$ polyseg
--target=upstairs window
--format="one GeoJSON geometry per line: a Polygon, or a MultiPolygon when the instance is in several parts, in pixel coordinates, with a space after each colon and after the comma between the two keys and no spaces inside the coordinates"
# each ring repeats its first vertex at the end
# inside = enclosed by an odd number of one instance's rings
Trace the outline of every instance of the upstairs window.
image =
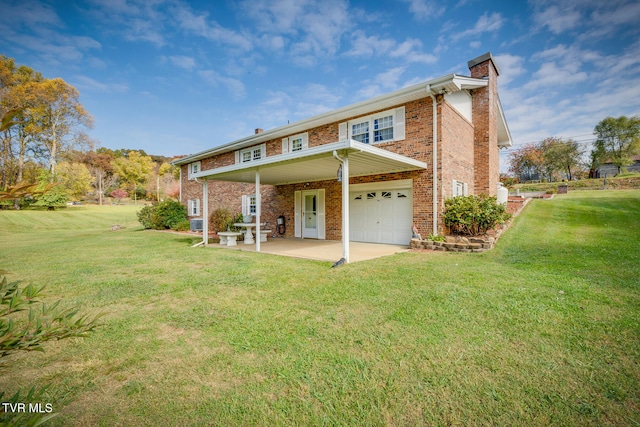
{"type": "Polygon", "coordinates": [[[237,151],[236,154],[236,163],[247,163],[257,161],[262,159],[266,157],[266,151],[265,144],[260,145],[252,147],[237,151]]]}
{"type": "Polygon", "coordinates": [[[373,119],[374,129],[373,133],[375,142],[380,142],[392,140],[394,139],[393,132],[393,115],[373,119]]]}
{"type": "Polygon", "coordinates": [[[360,123],[353,124],[351,127],[351,138],[360,142],[368,144],[370,142],[369,135],[369,121],[367,121],[360,123]]]}
{"type": "Polygon", "coordinates": [[[302,133],[304,134],[295,135],[287,138],[283,138],[282,143],[282,152],[283,154],[291,152],[301,151],[308,148],[308,133],[302,133]]]}
{"type": "Polygon", "coordinates": [[[199,173],[201,170],[201,163],[199,160],[198,162],[194,162],[189,164],[188,167],[188,175],[190,179],[192,175],[195,174],[199,173]]]}
{"type": "Polygon", "coordinates": [[[344,123],[339,124],[339,140],[352,139],[367,144],[372,144],[403,140],[405,139],[405,107],[400,107],[395,109],[386,111],[369,116],[360,118],[344,123]]]}

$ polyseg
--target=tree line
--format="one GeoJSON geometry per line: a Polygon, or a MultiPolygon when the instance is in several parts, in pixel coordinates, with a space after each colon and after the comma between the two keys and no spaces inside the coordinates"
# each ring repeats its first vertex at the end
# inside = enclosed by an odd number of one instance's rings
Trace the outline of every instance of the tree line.
{"type": "Polygon", "coordinates": [[[571,138],[566,139],[550,137],[538,142],[526,144],[519,148],[509,153],[509,172],[515,177],[523,181],[536,180],[543,180],[554,181],[562,179],[572,180],[576,178],[594,178],[599,167],[606,164],[615,165],[618,174],[634,163],[635,159],[640,153],[640,117],[630,117],[623,116],[616,118],[608,117],[600,121],[594,128],[595,141],[591,150],[587,154],[587,147],[571,138]]]}
{"type": "Polygon", "coordinates": [[[167,157],[147,155],[143,150],[95,148],[100,144],[86,133],[93,127],[94,119],[79,101],[79,91],[60,78],[48,79],[28,66],[15,64],[15,60],[0,54],[0,140],[0,202],[5,206],[19,207],[34,202],[49,206],[58,206],[70,201],[92,199],[102,204],[104,196],[108,197],[157,200],[176,196],[179,189],[177,182],[178,170],[168,163],[167,157]],[[38,201],[29,196],[37,195],[38,201]]]}

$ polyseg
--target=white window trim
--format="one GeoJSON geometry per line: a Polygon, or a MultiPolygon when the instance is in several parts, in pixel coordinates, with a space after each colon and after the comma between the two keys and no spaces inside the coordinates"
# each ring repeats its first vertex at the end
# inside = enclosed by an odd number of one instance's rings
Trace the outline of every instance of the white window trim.
{"type": "Polygon", "coordinates": [[[195,174],[201,171],[201,162],[199,161],[191,163],[188,166],[188,178],[191,179],[193,174],[195,174]]]}
{"type": "Polygon", "coordinates": [[[249,147],[244,149],[238,150],[235,153],[235,164],[241,163],[249,163],[260,160],[264,159],[266,156],[266,144],[261,144],[261,145],[249,147]],[[250,158],[248,161],[244,162],[242,160],[244,153],[250,153],[250,158]],[[258,159],[254,158],[254,151],[258,149],[260,150],[260,158],[258,159]]]}
{"type": "Polygon", "coordinates": [[[354,125],[368,122],[369,134],[369,144],[372,145],[402,140],[405,140],[405,106],[396,108],[371,115],[355,119],[339,124],[339,140],[341,141],[349,139],[352,139],[351,131],[354,125]],[[380,141],[375,141],[374,132],[374,120],[388,116],[393,116],[393,138],[391,139],[380,141]]]}
{"type": "Polygon", "coordinates": [[[301,149],[294,151],[300,151],[304,150],[308,148],[308,133],[304,133],[285,138],[282,139],[282,153],[284,154],[294,152],[293,147],[293,142],[297,139],[302,139],[302,145],[301,149]]]}
{"type": "Polygon", "coordinates": [[[468,196],[468,184],[460,181],[454,180],[452,182],[452,197],[463,196],[468,196]],[[461,191],[458,190],[460,189],[461,191]]]}
{"type": "Polygon", "coordinates": [[[248,195],[242,195],[242,214],[246,216],[247,215],[255,216],[257,211],[257,199],[255,194],[248,195]],[[253,207],[253,213],[251,208],[251,207],[253,207]]]}
{"type": "Polygon", "coordinates": [[[200,216],[200,199],[191,199],[189,200],[188,201],[188,216],[192,217],[195,216],[200,216]]]}

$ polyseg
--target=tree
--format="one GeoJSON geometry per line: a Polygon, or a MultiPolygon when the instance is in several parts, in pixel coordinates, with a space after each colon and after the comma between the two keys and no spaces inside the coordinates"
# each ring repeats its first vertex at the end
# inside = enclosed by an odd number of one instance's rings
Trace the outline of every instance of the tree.
{"type": "Polygon", "coordinates": [[[539,179],[543,174],[544,154],[539,145],[535,143],[531,143],[525,145],[509,154],[509,171],[524,181],[535,179],[539,179]]]}
{"type": "Polygon", "coordinates": [[[114,198],[118,199],[118,204],[120,203],[122,198],[128,197],[128,193],[124,190],[120,188],[118,188],[110,193],[110,196],[114,198]]]}
{"type": "Polygon", "coordinates": [[[633,156],[640,154],[640,117],[637,116],[629,118],[622,116],[617,118],[608,117],[599,122],[594,129],[594,133],[597,137],[595,144],[594,155],[600,156],[600,163],[609,162],[616,166],[619,174],[623,167],[633,164],[633,156]]]}
{"type": "MultiPolygon", "coordinates": [[[[154,168],[154,164],[152,160],[149,156],[143,155],[136,151],[130,151],[126,157],[120,157],[115,159],[112,163],[113,170],[125,184],[130,185],[134,194],[136,194],[137,186],[139,184],[145,184],[149,179],[150,175],[154,168]]],[[[138,198],[135,195],[134,199],[138,198]]]]}
{"type": "Polygon", "coordinates": [[[585,150],[575,141],[571,139],[564,140],[559,138],[548,138],[544,156],[546,165],[548,164],[552,172],[560,171],[565,174],[568,180],[571,181],[575,172],[583,162],[583,157],[585,150]]]}
{"type": "Polygon", "coordinates": [[[88,169],[84,164],[75,162],[62,162],[58,164],[57,178],[60,183],[62,188],[66,191],[67,195],[73,200],[78,200],[82,198],[91,190],[92,176],[88,169]]]}
{"type": "Polygon", "coordinates": [[[83,127],[89,128],[93,127],[93,119],[79,102],[79,92],[72,86],[58,78],[41,82],[41,103],[37,107],[30,109],[32,117],[31,121],[32,131],[37,133],[40,146],[43,150],[48,162],[48,168],[51,174],[51,180],[55,179],[55,166],[61,151],[72,146],[77,140],[77,136],[83,127]]]}

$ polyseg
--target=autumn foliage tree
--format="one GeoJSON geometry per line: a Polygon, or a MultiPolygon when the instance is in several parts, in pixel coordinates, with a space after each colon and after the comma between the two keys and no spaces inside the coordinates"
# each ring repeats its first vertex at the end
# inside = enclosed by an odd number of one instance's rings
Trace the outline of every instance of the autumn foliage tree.
{"type": "Polygon", "coordinates": [[[608,117],[599,122],[594,129],[594,133],[597,137],[594,149],[592,153],[592,157],[596,157],[595,161],[599,163],[609,162],[618,167],[618,174],[622,168],[632,164],[634,155],[640,154],[640,117],[637,116],[629,118],[625,116],[616,118],[608,117]]]}

